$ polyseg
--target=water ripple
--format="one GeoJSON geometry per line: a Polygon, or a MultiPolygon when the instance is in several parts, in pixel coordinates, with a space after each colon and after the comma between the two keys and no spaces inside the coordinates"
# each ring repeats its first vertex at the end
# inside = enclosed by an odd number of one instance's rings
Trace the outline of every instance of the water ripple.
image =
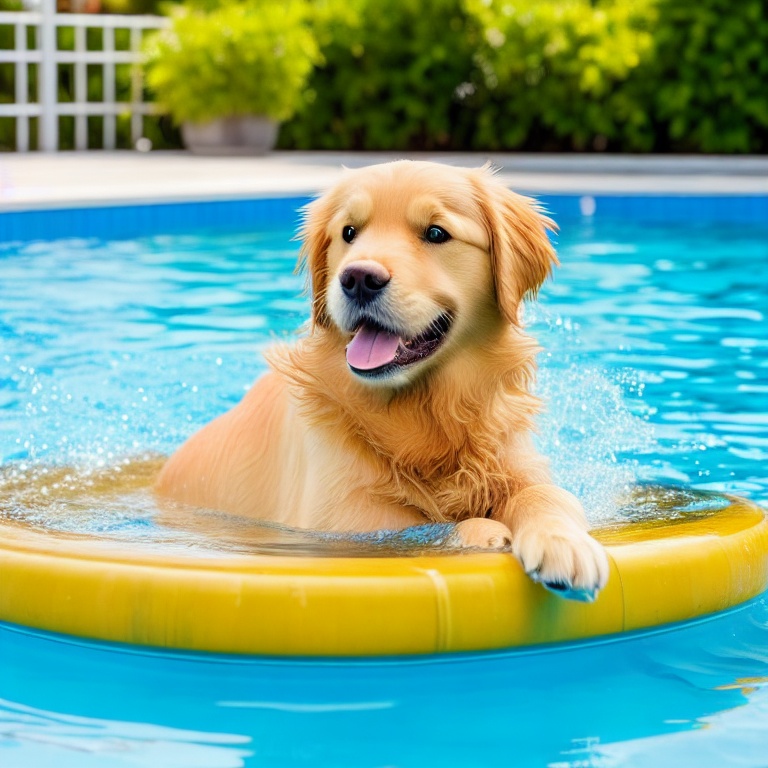
{"type": "MultiPolygon", "coordinates": [[[[759,228],[698,227],[692,230],[599,222],[562,222],[559,250],[562,266],[527,317],[544,348],[539,389],[550,405],[541,422],[540,447],[552,457],[555,474],[600,517],[624,486],[635,479],[683,482],[746,494],[768,502],[768,474],[764,460],[768,405],[768,232],[759,228]]],[[[297,253],[289,231],[195,233],[112,242],[88,239],[12,244],[2,252],[0,288],[0,395],[4,416],[0,432],[0,459],[5,462],[21,455],[47,461],[98,461],[146,450],[167,453],[193,431],[239,399],[265,366],[258,353],[276,338],[293,338],[309,313],[301,277],[292,273],[297,253]]]]}

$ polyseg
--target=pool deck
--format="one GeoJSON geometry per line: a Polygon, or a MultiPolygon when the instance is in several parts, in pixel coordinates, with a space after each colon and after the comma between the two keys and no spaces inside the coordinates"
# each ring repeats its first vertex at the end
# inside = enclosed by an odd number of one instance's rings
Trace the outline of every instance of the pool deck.
{"type": "Polygon", "coordinates": [[[354,167],[401,158],[425,159],[466,166],[478,166],[490,160],[499,170],[507,184],[518,191],[536,194],[768,195],[768,157],[509,154],[414,154],[392,153],[278,152],[262,157],[199,157],[186,152],[93,152],[85,153],[10,153],[0,156],[0,212],[170,201],[221,200],[314,194],[329,185],[340,175],[342,166],[354,167]]]}

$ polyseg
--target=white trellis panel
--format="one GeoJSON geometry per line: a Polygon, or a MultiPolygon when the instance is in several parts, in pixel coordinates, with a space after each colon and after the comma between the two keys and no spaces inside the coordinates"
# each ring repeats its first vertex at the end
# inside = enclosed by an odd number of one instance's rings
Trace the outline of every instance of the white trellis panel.
{"type": "Polygon", "coordinates": [[[42,0],[39,12],[0,12],[0,25],[14,28],[14,49],[0,50],[0,63],[14,63],[14,102],[0,105],[0,117],[11,117],[16,119],[16,149],[23,152],[30,149],[30,118],[39,117],[39,149],[56,152],[59,148],[58,120],[60,116],[75,116],[75,149],[87,150],[87,116],[104,117],[103,144],[104,149],[114,149],[116,142],[116,119],[118,115],[130,114],[132,144],[142,137],[143,116],[157,112],[154,104],[143,101],[143,86],[140,68],[134,67],[131,77],[130,102],[116,102],[116,65],[124,64],[133,65],[140,61],[143,31],[165,27],[169,21],[163,17],[151,16],[60,14],[55,13],[55,0],[42,0]],[[74,65],[74,102],[58,102],[58,68],[61,63],[74,65]],[[101,102],[87,101],[87,65],[100,65],[103,70],[103,92],[101,102]],[[75,50],[57,50],[57,29],[62,27],[74,28],[75,50]],[[102,51],[87,51],[86,29],[102,29],[102,51]],[[36,101],[29,101],[29,64],[38,64],[38,92],[36,101]],[[130,50],[115,50],[115,32],[118,28],[130,30],[130,50]],[[29,28],[34,29],[34,40],[31,49],[26,45],[29,28]]]}

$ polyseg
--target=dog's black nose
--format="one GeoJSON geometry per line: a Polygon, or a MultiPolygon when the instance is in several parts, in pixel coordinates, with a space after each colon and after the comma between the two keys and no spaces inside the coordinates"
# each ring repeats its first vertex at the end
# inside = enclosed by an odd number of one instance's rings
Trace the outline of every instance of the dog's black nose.
{"type": "Polygon", "coordinates": [[[362,305],[368,304],[375,299],[390,281],[391,276],[385,268],[376,262],[369,261],[367,262],[357,262],[349,265],[342,273],[339,278],[343,292],[349,298],[355,300],[362,305]]]}

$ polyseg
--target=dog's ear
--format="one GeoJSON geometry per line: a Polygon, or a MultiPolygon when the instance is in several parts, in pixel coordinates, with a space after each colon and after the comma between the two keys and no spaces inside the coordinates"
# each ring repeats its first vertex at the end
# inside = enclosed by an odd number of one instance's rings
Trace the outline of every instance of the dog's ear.
{"type": "Polygon", "coordinates": [[[471,178],[489,236],[491,261],[497,302],[502,314],[509,323],[519,324],[519,304],[525,298],[535,296],[539,288],[559,262],[546,232],[558,229],[553,221],[546,217],[534,200],[514,193],[493,177],[493,171],[487,166],[480,170],[472,172],[471,178]]]}
{"type": "Polygon", "coordinates": [[[329,226],[335,210],[330,195],[324,195],[305,206],[302,211],[302,223],[297,237],[302,241],[299,257],[297,271],[306,270],[306,291],[311,297],[311,318],[310,322],[312,330],[317,326],[328,327],[330,323],[327,312],[328,263],[327,252],[331,242],[329,226]]]}

